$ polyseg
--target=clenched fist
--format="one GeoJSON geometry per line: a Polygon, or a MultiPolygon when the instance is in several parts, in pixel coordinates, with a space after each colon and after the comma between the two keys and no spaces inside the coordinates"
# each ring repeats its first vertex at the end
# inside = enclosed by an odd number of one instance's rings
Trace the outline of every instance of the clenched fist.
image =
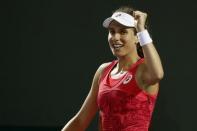
{"type": "Polygon", "coordinates": [[[137,19],[137,23],[136,28],[138,32],[145,30],[145,25],[147,17],[147,13],[139,11],[135,11],[134,10],[133,15],[135,19],[136,21],[137,19]]]}

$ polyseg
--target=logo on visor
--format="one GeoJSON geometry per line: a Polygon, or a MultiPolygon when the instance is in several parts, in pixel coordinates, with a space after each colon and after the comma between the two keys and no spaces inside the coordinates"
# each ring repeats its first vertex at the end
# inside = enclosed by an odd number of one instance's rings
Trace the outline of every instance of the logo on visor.
{"type": "Polygon", "coordinates": [[[122,15],[121,14],[118,14],[114,17],[118,17],[122,15]]]}

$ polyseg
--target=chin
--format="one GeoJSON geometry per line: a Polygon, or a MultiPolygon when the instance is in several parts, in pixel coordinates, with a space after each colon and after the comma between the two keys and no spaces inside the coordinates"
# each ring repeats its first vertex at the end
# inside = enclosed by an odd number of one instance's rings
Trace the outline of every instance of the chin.
{"type": "Polygon", "coordinates": [[[117,57],[124,57],[125,55],[126,54],[119,52],[121,53],[115,52],[113,52],[113,55],[117,57]]]}

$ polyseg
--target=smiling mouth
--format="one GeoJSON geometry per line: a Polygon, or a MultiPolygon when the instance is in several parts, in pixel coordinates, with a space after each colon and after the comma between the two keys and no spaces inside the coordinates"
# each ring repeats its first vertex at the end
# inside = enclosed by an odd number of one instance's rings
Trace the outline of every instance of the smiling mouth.
{"type": "Polygon", "coordinates": [[[124,46],[121,44],[113,44],[113,48],[117,50],[121,48],[122,47],[124,46]]]}

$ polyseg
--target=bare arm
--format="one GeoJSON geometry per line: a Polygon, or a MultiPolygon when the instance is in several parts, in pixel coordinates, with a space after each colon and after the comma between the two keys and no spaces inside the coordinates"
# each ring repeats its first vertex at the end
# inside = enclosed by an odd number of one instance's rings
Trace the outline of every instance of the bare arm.
{"type": "Polygon", "coordinates": [[[142,64],[140,66],[137,71],[137,81],[139,86],[143,88],[146,92],[153,95],[157,93],[158,92],[159,82],[163,77],[163,70],[159,56],[153,44],[151,43],[142,47],[143,49],[145,62],[142,64]]]}
{"type": "Polygon", "coordinates": [[[163,77],[164,73],[163,74],[163,69],[160,58],[153,44],[154,43],[151,43],[142,47],[143,49],[145,61],[144,66],[144,72],[143,79],[144,79],[146,83],[151,85],[159,82],[163,77]]]}
{"type": "Polygon", "coordinates": [[[95,115],[98,109],[96,100],[97,102],[98,86],[98,81],[102,72],[106,65],[107,64],[104,64],[99,67],[94,76],[92,83],[91,88],[88,95],[85,100],[81,108],[77,114],[63,127],[62,131],[84,131],[88,126],[92,119],[95,115]]]}
{"type": "MultiPolygon", "coordinates": [[[[142,73],[141,77],[144,83],[148,86],[148,85],[152,85],[156,84],[162,79],[164,74],[163,69],[159,55],[153,43],[149,43],[143,46],[142,47],[144,55],[145,62],[144,63],[140,68],[142,72],[141,75],[142,73]]],[[[144,30],[145,30],[145,23],[147,16],[147,14],[143,12],[137,11],[135,11],[135,17],[138,21],[137,26],[137,31],[140,32],[144,30]]]]}

